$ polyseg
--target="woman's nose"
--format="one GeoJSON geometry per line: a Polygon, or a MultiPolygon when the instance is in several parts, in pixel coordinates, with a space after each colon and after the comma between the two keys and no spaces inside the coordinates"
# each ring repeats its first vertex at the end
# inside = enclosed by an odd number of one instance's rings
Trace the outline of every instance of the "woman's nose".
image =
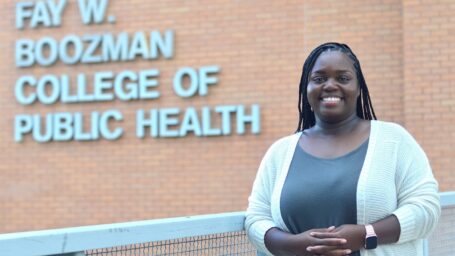
{"type": "Polygon", "coordinates": [[[337,83],[335,79],[329,78],[325,84],[323,88],[325,90],[336,90],[337,88],[337,83]]]}

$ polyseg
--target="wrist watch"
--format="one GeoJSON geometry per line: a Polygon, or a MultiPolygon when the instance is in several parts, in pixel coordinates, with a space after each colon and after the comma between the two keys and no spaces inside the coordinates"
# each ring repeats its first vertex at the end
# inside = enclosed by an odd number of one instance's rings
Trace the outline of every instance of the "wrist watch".
{"type": "Polygon", "coordinates": [[[371,249],[375,249],[377,246],[377,236],[372,225],[368,224],[369,225],[365,225],[366,232],[364,248],[368,250],[371,249]]]}

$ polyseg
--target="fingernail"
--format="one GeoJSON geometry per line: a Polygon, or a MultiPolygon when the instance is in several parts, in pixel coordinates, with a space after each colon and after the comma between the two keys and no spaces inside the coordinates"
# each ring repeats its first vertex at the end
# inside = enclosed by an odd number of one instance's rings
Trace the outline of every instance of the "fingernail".
{"type": "Polygon", "coordinates": [[[314,232],[310,232],[310,235],[313,236],[316,234],[314,232]]]}
{"type": "Polygon", "coordinates": [[[348,249],[349,250],[344,251],[347,253],[345,254],[350,254],[352,251],[348,249]]]}
{"type": "Polygon", "coordinates": [[[308,248],[305,250],[310,251],[313,249],[311,247],[306,247],[308,248]]]}

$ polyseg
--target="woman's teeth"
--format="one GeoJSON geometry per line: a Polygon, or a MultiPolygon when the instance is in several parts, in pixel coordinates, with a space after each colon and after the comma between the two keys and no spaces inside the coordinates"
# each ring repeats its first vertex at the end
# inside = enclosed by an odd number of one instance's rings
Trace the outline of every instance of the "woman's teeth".
{"type": "Polygon", "coordinates": [[[326,102],[339,102],[341,99],[338,97],[326,97],[321,99],[323,100],[321,101],[326,102]]]}

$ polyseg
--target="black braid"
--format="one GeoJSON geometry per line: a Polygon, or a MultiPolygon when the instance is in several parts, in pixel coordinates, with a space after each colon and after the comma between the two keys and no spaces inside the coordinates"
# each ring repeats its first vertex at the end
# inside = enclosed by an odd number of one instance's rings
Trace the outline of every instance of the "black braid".
{"type": "Polygon", "coordinates": [[[302,131],[315,125],[315,117],[307,98],[307,88],[311,71],[317,59],[323,52],[331,50],[340,51],[344,53],[353,61],[353,65],[356,72],[358,82],[360,89],[360,94],[357,100],[357,107],[356,112],[359,117],[366,120],[375,120],[377,119],[374,111],[368,89],[360,65],[360,63],[356,56],[347,45],[333,42],[329,42],[319,46],[312,51],[304,63],[299,88],[299,100],[298,104],[299,114],[299,120],[297,130],[296,132],[302,131]]]}

